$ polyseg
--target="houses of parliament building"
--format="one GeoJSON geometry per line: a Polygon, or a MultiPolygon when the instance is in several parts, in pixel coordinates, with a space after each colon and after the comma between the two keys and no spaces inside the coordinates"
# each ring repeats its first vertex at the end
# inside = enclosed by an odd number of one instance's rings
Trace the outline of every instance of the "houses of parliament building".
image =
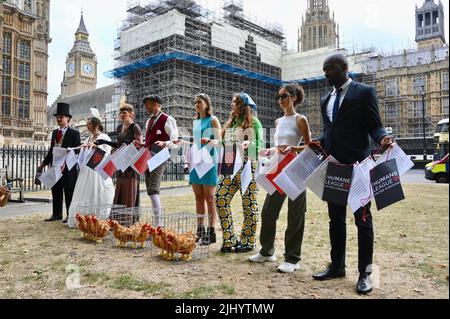
{"type": "Polygon", "coordinates": [[[37,145],[46,144],[48,135],[47,124],[47,96],[48,44],[50,43],[49,26],[50,0],[5,0],[0,3],[0,86],[1,90],[0,99],[0,145],[37,145]]]}

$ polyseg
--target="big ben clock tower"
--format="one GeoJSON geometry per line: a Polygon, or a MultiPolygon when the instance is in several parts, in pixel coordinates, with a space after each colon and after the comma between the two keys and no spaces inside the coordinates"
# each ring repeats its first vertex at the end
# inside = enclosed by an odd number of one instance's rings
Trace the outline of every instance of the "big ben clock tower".
{"type": "Polygon", "coordinates": [[[97,61],[95,53],[91,49],[89,41],[89,35],[84,22],[83,14],[82,12],[79,26],[75,34],[75,40],[74,45],[67,58],[66,63],[66,68],[64,80],[63,79],[65,90],[61,94],[62,98],[79,94],[96,89],[97,79],[97,61]]]}

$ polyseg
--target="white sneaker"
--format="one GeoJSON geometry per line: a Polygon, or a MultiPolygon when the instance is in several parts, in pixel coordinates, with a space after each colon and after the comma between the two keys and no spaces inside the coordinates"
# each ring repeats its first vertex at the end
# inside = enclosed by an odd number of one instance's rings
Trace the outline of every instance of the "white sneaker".
{"type": "Polygon", "coordinates": [[[295,271],[300,269],[300,265],[299,263],[295,264],[287,263],[288,262],[284,262],[278,267],[278,271],[284,273],[292,273],[295,271]]]}
{"type": "Polygon", "coordinates": [[[278,259],[276,257],[275,255],[268,257],[263,256],[259,253],[253,256],[249,257],[249,261],[252,262],[257,263],[274,262],[278,259]]]}

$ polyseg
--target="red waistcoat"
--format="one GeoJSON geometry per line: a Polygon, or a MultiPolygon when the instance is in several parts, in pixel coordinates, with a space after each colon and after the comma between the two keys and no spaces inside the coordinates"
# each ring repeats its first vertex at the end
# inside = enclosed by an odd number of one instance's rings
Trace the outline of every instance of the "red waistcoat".
{"type": "Polygon", "coordinates": [[[149,132],[148,133],[149,128],[147,126],[147,134],[146,147],[150,147],[156,143],[158,141],[168,141],[170,140],[170,136],[166,133],[165,128],[165,126],[169,116],[163,113],[158,120],[151,131],[149,132]]]}

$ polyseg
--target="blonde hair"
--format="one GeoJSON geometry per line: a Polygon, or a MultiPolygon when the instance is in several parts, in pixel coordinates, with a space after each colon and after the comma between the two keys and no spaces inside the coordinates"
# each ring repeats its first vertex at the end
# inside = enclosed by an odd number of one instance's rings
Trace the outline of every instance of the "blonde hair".
{"type": "Polygon", "coordinates": [[[125,111],[129,112],[130,113],[134,113],[134,109],[132,105],[125,103],[123,103],[120,108],[120,112],[125,111]]]}

